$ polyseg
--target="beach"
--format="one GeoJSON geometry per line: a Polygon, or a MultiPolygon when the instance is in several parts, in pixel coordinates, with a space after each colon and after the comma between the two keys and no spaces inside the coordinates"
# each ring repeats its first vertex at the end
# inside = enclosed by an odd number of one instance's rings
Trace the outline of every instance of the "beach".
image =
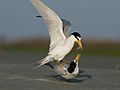
{"type": "Polygon", "coordinates": [[[119,69],[120,62],[120,58],[102,57],[86,56],[82,56],[80,61],[79,64],[80,69],[80,73],[75,79],[69,80],[65,80],[62,78],[58,80],[57,75],[52,69],[47,66],[44,66],[40,68],[36,69],[34,69],[36,65],[34,65],[32,64],[38,60],[46,56],[38,53],[12,53],[8,52],[10,53],[1,53],[0,56],[0,90],[43,90],[51,90],[49,89],[56,90],[67,90],[67,89],[71,90],[75,89],[86,90],[120,90],[120,67],[119,69]]]}

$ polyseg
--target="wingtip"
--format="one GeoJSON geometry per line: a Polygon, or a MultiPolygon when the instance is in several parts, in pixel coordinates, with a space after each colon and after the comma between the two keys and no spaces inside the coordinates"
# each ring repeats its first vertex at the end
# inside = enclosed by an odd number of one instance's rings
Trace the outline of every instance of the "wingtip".
{"type": "Polygon", "coordinates": [[[37,66],[33,69],[35,70],[41,67],[43,65],[41,65],[41,64],[37,66]]]}
{"type": "Polygon", "coordinates": [[[38,18],[42,18],[42,16],[35,16],[38,18]]]}

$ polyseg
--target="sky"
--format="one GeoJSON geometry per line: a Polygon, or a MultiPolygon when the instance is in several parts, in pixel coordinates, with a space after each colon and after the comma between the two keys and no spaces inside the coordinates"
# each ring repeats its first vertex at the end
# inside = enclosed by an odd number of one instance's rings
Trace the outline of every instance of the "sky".
{"type": "MultiPolygon", "coordinates": [[[[45,4],[46,3],[49,6],[62,18],[69,20],[72,24],[72,28],[70,32],[78,31],[81,35],[82,37],[87,38],[101,39],[118,40],[120,39],[120,0],[43,0],[45,4]]],[[[35,16],[39,15],[38,13],[32,5],[30,0],[0,0],[0,37],[2,36],[6,36],[8,40],[12,41],[13,40],[17,40],[25,38],[33,37],[45,37],[49,38],[47,29],[46,24],[45,24],[43,19],[37,18],[35,16]]]]}

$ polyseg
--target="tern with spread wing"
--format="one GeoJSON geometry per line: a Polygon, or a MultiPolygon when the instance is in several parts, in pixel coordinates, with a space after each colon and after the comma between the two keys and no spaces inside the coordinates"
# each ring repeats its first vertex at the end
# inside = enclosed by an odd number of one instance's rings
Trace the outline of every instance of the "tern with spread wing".
{"type": "Polygon", "coordinates": [[[50,43],[48,55],[43,59],[38,62],[40,65],[41,66],[45,64],[46,64],[51,61],[55,61],[59,63],[71,50],[73,48],[75,41],[78,44],[81,49],[83,48],[81,42],[81,35],[77,32],[73,32],[69,37],[67,34],[70,29],[71,29],[71,25],[69,21],[62,19],[60,19],[58,15],[51,9],[47,6],[40,0],[32,0],[32,3],[34,7],[35,7],[38,12],[42,17],[46,23],[47,25],[50,38],[50,43]]]}

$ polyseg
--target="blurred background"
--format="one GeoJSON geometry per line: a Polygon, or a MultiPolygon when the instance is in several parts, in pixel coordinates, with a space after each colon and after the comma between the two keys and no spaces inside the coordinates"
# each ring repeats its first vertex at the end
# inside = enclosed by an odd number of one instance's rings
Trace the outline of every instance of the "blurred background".
{"type": "MultiPolygon", "coordinates": [[[[68,20],[72,23],[72,28],[69,34],[72,32],[77,31],[81,34],[84,48],[83,52],[83,56],[90,56],[111,57],[115,57],[119,58],[120,56],[120,0],[69,0],[43,0],[46,4],[50,6],[53,10],[55,10],[58,15],[62,18],[64,18],[68,20]]],[[[30,0],[0,0],[0,53],[11,52],[20,52],[43,53],[47,53],[49,45],[49,37],[46,25],[42,19],[38,18],[35,16],[39,15],[35,9],[32,5],[30,0]]]]}

